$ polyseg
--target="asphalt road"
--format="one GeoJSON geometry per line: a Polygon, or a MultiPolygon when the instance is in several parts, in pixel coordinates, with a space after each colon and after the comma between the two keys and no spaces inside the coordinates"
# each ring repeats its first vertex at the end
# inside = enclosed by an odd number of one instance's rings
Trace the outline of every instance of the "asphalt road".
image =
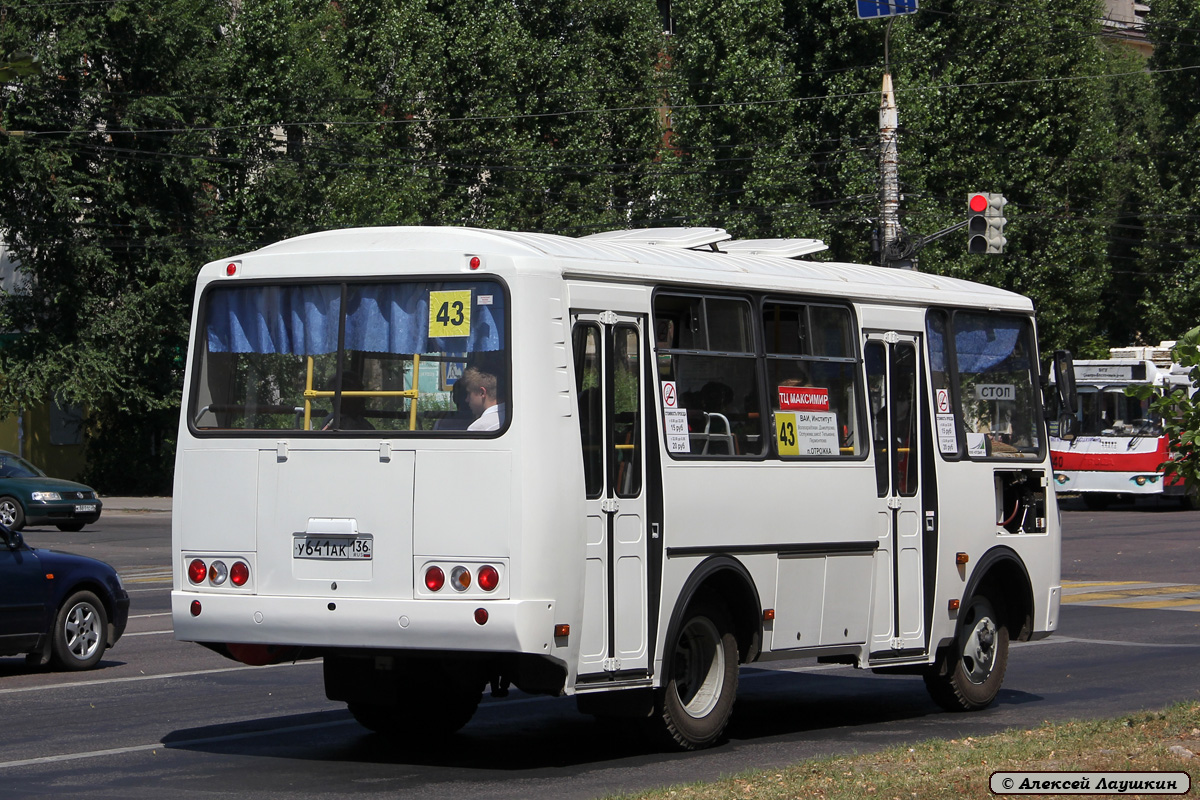
{"type": "Polygon", "coordinates": [[[175,642],[169,630],[169,514],[108,514],[96,526],[76,535],[36,527],[25,531],[28,542],[101,557],[120,568],[133,599],[129,630],[96,671],[80,674],[29,671],[22,659],[0,658],[0,706],[5,746],[0,754],[0,796],[17,798],[61,795],[116,798],[309,797],[385,797],[588,798],[778,766],[818,756],[868,751],[895,743],[979,735],[1053,720],[1114,716],[1200,696],[1196,667],[1200,649],[1200,514],[1157,503],[1092,512],[1069,504],[1064,516],[1063,566],[1067,597],[1059,633],[1044,642],[1015,645],[999,701],[974,715],[944,713],[930,701],[919,678],[878,676],[845,667],[786,661],[742,668],[739,699],[725,745],[695,754],[665,752],[635,730],[607,728],[576,712],[572,700],[522,696],[485,700],[471,724],[444,744],[402,748],[359,727],[341,706],[324,699],[319,662],[249,669],[196,646],[175,642]]]}

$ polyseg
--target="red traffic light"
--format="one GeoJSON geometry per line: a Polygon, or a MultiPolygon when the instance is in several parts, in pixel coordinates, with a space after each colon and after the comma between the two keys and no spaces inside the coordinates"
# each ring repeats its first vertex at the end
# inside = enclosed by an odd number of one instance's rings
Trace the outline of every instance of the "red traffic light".
{"type": "Polygon", "coordinates": [[[984,194],[975,194],[970,197],[969,203],[969,207],[972,212],[981,213],[985,211],[989,205],[989,198],[984,194]]]}

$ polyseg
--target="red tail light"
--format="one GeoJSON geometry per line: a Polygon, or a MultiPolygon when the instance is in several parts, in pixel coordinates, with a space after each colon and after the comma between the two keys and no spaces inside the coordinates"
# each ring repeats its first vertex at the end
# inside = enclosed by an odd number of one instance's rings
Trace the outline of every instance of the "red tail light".
{"type": "Polygon", "coordinates": [[[432,566],[425,572],[425,585],[429,591],[435,592],[441,589],[445,582],[445,575],[442,569],[436,566],[432,566]]]}
{"type": "Polygon", "coordinates": [[[488,621],[489,615],[485,608],[477,608],[474,613],[474,618],[478,625],[484,625],[488,621]]]}
{"type": "Polygon", "coordinates": [[[491,592],[497,587],[499,580],[499,575],[497,570],[488,564],[479,569],[478,574],[478,586],[485,591],[491,592]]]}
{"type": "Polygon", "coordinates": [[[205,563],[199,559],[193,559],[188,566],[188,575],[189,579],[192,584],[200,584],[205,580],[208,574],[208,569],[205,563]]]}
{"type": "Polygon", "coordinates": [[[242,586],[247,583],[250,573],[249,566],[244,562],[240,561],[236,561],[230,569],[230,582],[236,586],[242,586]]]}

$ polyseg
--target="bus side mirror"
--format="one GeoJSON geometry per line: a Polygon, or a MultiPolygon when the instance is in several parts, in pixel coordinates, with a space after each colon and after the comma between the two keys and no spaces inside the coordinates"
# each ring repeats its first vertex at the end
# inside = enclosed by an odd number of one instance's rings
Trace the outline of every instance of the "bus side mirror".
{"type": "Polygon", "coordinates": [[[1056,402],[1053,404],[1057,413],[1058,438],[1069,441],[1077,438],[1078,422],[1075,412],[1078,407],[1078,403],[1072,354],[1065,350],[1057,350],[1053,357],[1053,370],[1055,397],[1056,402]]]}

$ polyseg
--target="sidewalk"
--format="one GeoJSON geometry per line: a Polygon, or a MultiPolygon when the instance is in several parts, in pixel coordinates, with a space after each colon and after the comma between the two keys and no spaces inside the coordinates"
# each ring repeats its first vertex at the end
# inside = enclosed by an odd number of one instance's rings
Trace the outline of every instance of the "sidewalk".
{"type": "Polygon", "coordinates": [[[117,512],[142,513],[170,513],[172,508],[172,497],[134,497],[106,496],[102,495],[98,498],[102,501],[102,514],[117,512]]]}

